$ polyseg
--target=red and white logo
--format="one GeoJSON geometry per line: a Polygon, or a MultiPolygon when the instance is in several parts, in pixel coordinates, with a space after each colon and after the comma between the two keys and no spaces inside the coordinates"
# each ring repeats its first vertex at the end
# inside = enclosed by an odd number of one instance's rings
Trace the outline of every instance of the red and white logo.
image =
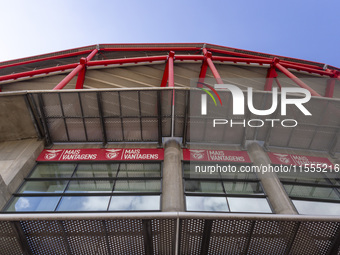
{"type": "Polygon", "coordinates": [[[119,152],[123,149],[106,149],[106,151],[108,151],[105,156],[106,156],[107,159],[111,160],[117,158],[119,156],[119,152]]]}
{"type": "Polygon", "coordinates": [[[287,164],[291,163],[291,160],[289,159],[289,155],[285,154],[272,153],[277,157],[277,159],[281,162],[287,164]]]}
{"type": "Polygon", "coordinates": [[[46,153],[44,157],[46,160],[50,160],[54,159],[58,156],[59,152],[63,151],[61,150],[46,150],[47,153],[46,153]]]}
{"type": "Polygon", "coordinates": [[[192,156],[195,160],[199,160],[203,158],[204,158],[204,154],[205,150],[190,150],[191,158],[192,156]]]}

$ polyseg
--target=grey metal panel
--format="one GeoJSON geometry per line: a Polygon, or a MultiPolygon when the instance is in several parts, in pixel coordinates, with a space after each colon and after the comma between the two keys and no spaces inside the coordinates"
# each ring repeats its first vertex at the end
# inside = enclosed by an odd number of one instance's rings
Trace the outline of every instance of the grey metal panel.
{"type": "Polygon", "coordinates": [[[13,96],[9,95],[1,97],[0,102],[0,141],[18,140],[23,139],[34,138],[38,137],[34,125],[33,120],[31,117],[28,105],[25,99],[26,95],[15,95],[13,96]]]}
{"type": "Polygon", "coordinates": [[[32,254],[145,254],[149,251],[154,251],[148,254],[185,254],[327,254],[338,249],[338,238],[340,223],[339,217],[319,217],[295,215],[266,215],[180,213],[140,213],[98,214],[65,214],[5,215],[1,215],[0,223],[2,227],[0,233],[1,244],[5,251],[14,252],[13,254],[21,254],[20,242],[28,244],[26,252],[32,254]],[[20,218],[18,233],[13,232],[12,224],[16,224],[20,218]],[[177,222],[179,222],[179,229],[177,230],[177,222]],[[179,243],[177,251],[175,245],[179,243]],[[150,225],[149,231],[145,228],[150,225]]]}

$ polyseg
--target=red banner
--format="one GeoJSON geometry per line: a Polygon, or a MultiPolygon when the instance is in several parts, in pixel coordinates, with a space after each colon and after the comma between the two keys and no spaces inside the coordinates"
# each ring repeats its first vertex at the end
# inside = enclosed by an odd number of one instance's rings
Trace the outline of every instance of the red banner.
{"type": "Polygon", "coordinates": [[[329,159],[324,157],[307,156],[303,155],[290,154],[280,153],[276,153],[268,152],[268,155],[270,159],[273,164],[294,165],[299,165],[322,164],[326,164],[329,166],[333,166],[333,165],[329,159]]]}
{"type": "Polygon", "coordinates": [[[252,162],[248,155],[246,151],[240,151],[218,150],[211,150],[189,149],[183,149],[183,160],[188,161],[212,161],[227,162],[248,163],[252,163],[252,162]]]}
{"type": "Polygon", "coordinates": [[[37,159],[37,161],[92,161],[108,161],[113,160],[118,161],[133,161],[164,160],[164,149],[147,149],[143,148],[133,149],[111,148],[109,149],[59,149],[43,150],[37,159]]]}

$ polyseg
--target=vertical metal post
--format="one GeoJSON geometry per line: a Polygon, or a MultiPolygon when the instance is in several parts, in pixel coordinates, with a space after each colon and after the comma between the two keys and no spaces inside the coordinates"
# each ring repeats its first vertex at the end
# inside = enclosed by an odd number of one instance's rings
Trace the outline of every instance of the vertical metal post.
{"type": "Polygon", "coordinates": [[[153,249],[152,233],[151,220],[142,220],[142,230],[144,238],[145,255],[154,254],[153,249]]]}
{"type": "Polygon", "coordinates": [[[83,63],[82,68],[78,74],[78,76],[76,84],[75,89],[83,89],[84,79],[85,81],[86,65],[84,64],[83,63]]]}
{"type": "Polygon", "coordinates": [[[43,99],[41,94],[38,94],[39,107],[40,109],[42,123],[45,131],[45,136],[46,142],[45,140],[46,147],[48,147],[52,145],[51,137],[49,131],[44,111],[44,106],[43,99]]]}
{"type": "Polygon", "coordinates": [[[330,78],[327,82],[327,85],[325,93],[325,97],[329,97],[332,98],[333,96],[335,84],[335,80],[334,78],[330,78]]]}
{"type": "Polygon", "coordinates": [[[175,53],[174,51],[170,51],[168,61],[168,86],[170,87],[174,87],[174,57],[175,53]]]}
{"type": "Polygon", "coordinates": [[[182,145],[185,147],[187,143],[187,139],[188,125],[188,120],[190,104],[190,90],[186,92],[185,107],[183,129],[183,138],[182,145]]]}
{"type": "Polygon", "coordinates": [[[103,117],[102,103],[101,96],[100,92],[96,92],[97,95],[98,107],[101,123],[103,138],[103,147],[105,147],[107,143],[107,136],[106,132],[104,116],[103,117]]]}
{"type": "Polygon", "coordinates": [[[168,80],[169,70],[168,72],[169,67],[169,63],[167,60],[166,64],[163,74],[162,80],[161,83],[161,87],[166,87],[166,85],[168,80]]]}
{"type": "Polygon", "coordinates": [[[25,234],[20,223],[21,222],[14,221],[16,222],[10,222],[12,229],[17,239],[19,244],[20,244],[22,251],[24,255],[31,255],[33,254],[31,249],[29,245],[25,234]]]}
{"type": "Polygon", "coordinates": [[[157,103],[158,119],[158,146],[161,147],[162,145],[162,110],[161,95],[161,91],[157,91],[157,103]]]}
{"type": "Polygon", "coordinates": [[[83,85],[84,83],[87,66],[87,63],[98,53],[98,49],[94,49],[86,58],[81,58],[80,60],[80,64],[84,66],[83,67],[78,74],[78,76],[76,86],[75,88],[78,89],[83,89],[83,85]]]}
{"type": "Polygon", "coordinates": [[[201,255],[204,255],[208,254],[210,239],[211,232],[212,226],[213,221],[211,220],[205,220],[204,225],[203,236],[201,246],[201,255]]]}
{"type": "Polygon", "coordinates": [[[264,91],[270,91],[272,90],[272,86],[274,78],[276,78],[278,76],[275,70],[275,66],[273,65],[271,65],[267,72],[266,81],[264,88],[264,91]]]}

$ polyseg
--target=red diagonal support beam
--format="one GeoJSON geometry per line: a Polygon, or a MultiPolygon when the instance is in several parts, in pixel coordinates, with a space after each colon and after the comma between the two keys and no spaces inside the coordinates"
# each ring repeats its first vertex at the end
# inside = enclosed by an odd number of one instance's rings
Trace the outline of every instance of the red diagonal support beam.
{"type": "Polygon", "coordinates": [[[20,73],[12,74],[8,75],[0,76],[0,81],[10,80],[14,79],[13,80],[20,78],[26,77],[30,77],[41,74],[48,74],[53,72],[62,71],[68,70],[77,67],[78,64],[69,64],[65,65],[47,68],[31,71],[24,72],[20,73]]]}
{"type": "Polygon", "coordinates": [[[169,67],[169,63],[167,60],[166,64],[163,74],[162,80],[161,83],[161,87],[166,87],[168,79],[169,74],[169,70],[167,69],[169,69],[168,65],[169,67]]]}
{"type": "Polygon", "coordinates": [[[80,61],[81,66],[82,64],[82,69],[79,71],[77,80],[75,89],[83,89],[83,85],[84,83],[87,66],[87,63],[98,53],[98,49],[94,49],[86,58],[81,58],[80,61]]]}
{"type": "Polygon", "coordinates": [[[223,84],[223,82],[213,62],[211,58],[212,56],[211,52],[207,52],[206,56],[206,60],[209,67],[210,68],[213,75],[216,80],[217,84],[223,84]]]}
{"type": "Polygon", "coordinates": [[[83,65],[79,64],[76,68],[63,79],[57,86],[52,89],[55,90],[59,90],[65,87],[68,83],[70,81],[78,74],[83,67],[83,65]]]}
{"type": "Polygon", "coordinates": [[[200,72],[199,77],[199,82],[203,83],[205,79],[207,70],[208,69],[208,65],[206,59],[207,58],[205,58],[202,63],[200,72]]]}
{"type": "Polygon", "coordinates": [[[279,63],[275,63],[275,67],[283,73],[288,77],[293,80],[296,84],[302,88],[309,90],[312,96],[322,96],[319,94],[318,93],[303,82],[288,70],[279,63]]]}
{"type": "Polygon", "coordinates": [[[83,83],[85,79],[85,75],[87,63],[97,54],[98,50],[99,49],[94,49],[86,58],[82,58],[81,57],[80,62],[77,67],[62,80],[53,90],[59,90],[63,88],[79,73],[76,85],[76,89],[82,89],[83,87],[83,83]]]}

